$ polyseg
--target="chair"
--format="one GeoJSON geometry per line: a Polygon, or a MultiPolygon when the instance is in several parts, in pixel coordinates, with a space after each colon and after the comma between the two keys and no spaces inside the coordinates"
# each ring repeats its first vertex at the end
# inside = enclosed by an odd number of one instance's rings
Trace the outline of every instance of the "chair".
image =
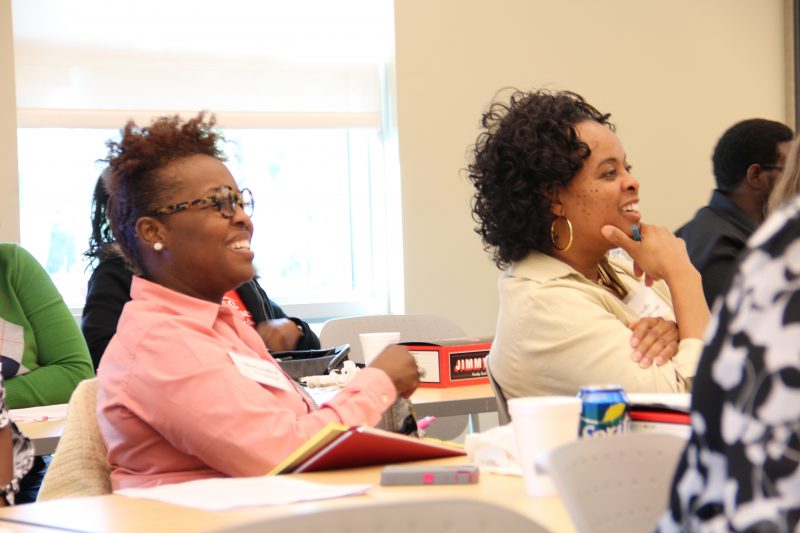
{"type": "Polygon", "coordinates": [[[428,342],[450,338],[465,337],[466,333],[461,327],[448,319],[437,315],[415,314],[409,315],[377,315],[346,317],[328,320],[323,324],[320,334],[320,342],[323,347],[332,347],[347,343],[351,345],[350,359],[359,363],[364,362],[359,336],[360,333],[391,331],[400,331],[400,342],[416,341],[428,342]]]}
{"type": "Polygon", "coordinates": [[[487,375],[497,403],[499,425],[503,425],[507,424],[511,421],[508,409],[507,400],[501,388],[494,378],[491,372],[489,356],[487,355],[485,358],[487,375]]]}
{"type": "Polygon", "coordinates": [[[107,461],[107,450],[99,429],[96,412],[96,403],[98,383],[96,378],[82,381],[74,391],[69,402],[64,429],[38,495],[37,502],[61,498],[102,495],[111,493],[110,468],[107,461]]]}
{"type": "Polygon", "coordinates": [[[428,499],[386,503],[384,502],[362,506],[325,509],[317,512],[301,513],[285,517],[263,520],[219,530],[226,533],[255,533],[265,531],[272,533],[357,533],[366,532],[397,533],[428,532],[459,533],[477,533],[501,531],[505,533],[547,533],[547,529],[531,519],[499,505],[478,500],[446,500],[428,499]]]}
{"type": "Polygon", "coordinates": [[[640,432],[577,440],[559,447],[549,453],[541,465],[549,474],[579,532],[604,532],[653,531],[661,515],[667,507],[669,489],[678,458],[686,444],[686,439],[678,436],[660,433],[640,432]]]}
{"type": "MultiPolygon", "coordinates": [[[[358,363],[364,363],[363,353],[359,337],[360,333],[395,331],[400,332],[400,342],[416,341],[428,342],[451,338],[465,337],[466,333],[461,327],[448,319],[437,315],[423,314],[410,314],[406,315],[374,315],[345,317],[328,320],[323,325],[319,336],[322,347],[331,347],[347,343],[351,345],[350,359],[358,363]]],[[[450,440],[459,436],[467,425],[467,417],[441,417],[426,431],[427,435],[444,440],[450,440]]]]}

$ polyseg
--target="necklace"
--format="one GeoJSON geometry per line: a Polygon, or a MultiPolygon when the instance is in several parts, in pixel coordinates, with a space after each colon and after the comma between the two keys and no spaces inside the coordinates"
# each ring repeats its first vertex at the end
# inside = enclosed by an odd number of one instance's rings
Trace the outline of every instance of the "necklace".
{"type": "Polygon", "coordinates": [[[615,276],[606,271],[606,269],[602,263],[598,267],[598,278],[596,282],[599,285],[607,289],[620,299],[624,300],[627,295],[627,290],[615,276]]]}

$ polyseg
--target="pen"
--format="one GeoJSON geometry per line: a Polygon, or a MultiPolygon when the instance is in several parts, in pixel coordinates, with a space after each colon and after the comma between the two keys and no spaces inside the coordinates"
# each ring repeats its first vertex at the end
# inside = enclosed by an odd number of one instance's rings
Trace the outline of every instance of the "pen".
{"type": "Polygon", "coordinates": [[[634,225],[631,227],[633,235],[633,240],[637,241],[641,241],[641,235],[639,230],[638,225],[634,225]]]}

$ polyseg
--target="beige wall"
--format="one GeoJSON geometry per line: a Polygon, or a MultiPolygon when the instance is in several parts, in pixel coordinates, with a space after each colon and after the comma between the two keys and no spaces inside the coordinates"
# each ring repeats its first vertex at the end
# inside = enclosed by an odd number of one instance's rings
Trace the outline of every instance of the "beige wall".
{"type": "Polygon", "coordinates": [[[462,173],[467,147],[476,139],[480,114],[500,87],[571,89],[580,93],[601,110],[610,112],[640,183],[644,220],[676,228],[706,202],[713,185],[709,155],[718,136],[737,120],[756,116],[787,121],[783,1],[779,0],[673,0],[666,2],[631,0],[396,0],[397,101],[402,185],[406,312],[432,312],[450,317],[474,335],[493,333],[498,306],[496,288],[497,272],[474,232],[469,207],[472,188],[462,173]]]}
{"type": "Polygon", "coordinates": [[[5,241],[19,242],[19,221],[17,167],[16,117],[14,62],[11,11],[11,0],[0,0],[0,242],[5,241]]]}

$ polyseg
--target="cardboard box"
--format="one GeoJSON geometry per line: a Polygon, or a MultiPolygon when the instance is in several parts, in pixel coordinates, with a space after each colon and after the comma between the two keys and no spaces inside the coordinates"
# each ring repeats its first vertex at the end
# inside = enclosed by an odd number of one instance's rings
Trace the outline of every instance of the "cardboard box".
{"type": "Polygon", "coordinates": [[[424,369],[425,374],[420,381],[420,387],[452,387],[488,383],[485,361],[490,349],[492,341],[491,337],[485,338],[463,338],[449,339],[433,342],[402,342],[416,359],[419,366],[424,369]]]}

